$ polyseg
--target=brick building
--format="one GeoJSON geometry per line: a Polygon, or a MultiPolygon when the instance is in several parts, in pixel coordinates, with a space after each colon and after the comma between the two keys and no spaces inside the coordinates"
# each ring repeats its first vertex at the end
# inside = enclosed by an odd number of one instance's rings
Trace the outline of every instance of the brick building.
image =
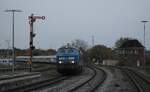
{"type": "Polygon", "coordinates": [[[137,40],[128,40],[124,42],[120,47],[116,49],[116,53],[119,55],[119,61],[123,63],[122,64],[129,66],[139,66],[144,64],[144,46],[137,40]]]}

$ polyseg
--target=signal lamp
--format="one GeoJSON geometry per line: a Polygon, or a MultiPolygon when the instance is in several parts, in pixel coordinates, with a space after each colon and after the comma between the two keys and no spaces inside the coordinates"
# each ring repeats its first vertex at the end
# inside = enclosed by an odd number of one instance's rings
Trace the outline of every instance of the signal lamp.
{"type": "Polygon", "coordinates": [[[33,46],[31,46],[31,49],[34,50],[36,48],[33,46]]]}

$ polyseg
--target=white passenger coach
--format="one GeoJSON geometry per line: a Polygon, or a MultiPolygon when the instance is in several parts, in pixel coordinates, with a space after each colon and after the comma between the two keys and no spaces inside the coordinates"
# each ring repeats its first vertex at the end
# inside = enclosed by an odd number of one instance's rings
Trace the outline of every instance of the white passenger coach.
{"type": "MultiPolygon", "coordinates": [[[[50,55],[52,56],[33,56],[33,57],[32,61],[35,62],[42,62],[40,63],[44,62],[51,63],[56,63],[56,56],[54,55],[50,55]]],[[[31,56],[17,56],[16,58],[16,62],[22,62],[29,61],[30,57],[31,56]]],[[[12,61],[14,61],[12,59],[8,59],[4,58],[5,59],[0,59],[0,64],[5,64],[12,65],[12,61]]]]}

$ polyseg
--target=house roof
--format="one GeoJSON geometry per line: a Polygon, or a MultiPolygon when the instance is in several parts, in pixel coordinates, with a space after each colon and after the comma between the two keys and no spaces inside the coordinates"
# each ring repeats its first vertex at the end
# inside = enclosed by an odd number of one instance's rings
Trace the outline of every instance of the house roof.
{"type": "Polygon", "coordinates": [[[119,48],[124,48],[137,47],[145,47],[137,40],[128,40],[124,42],[119,48]]]}

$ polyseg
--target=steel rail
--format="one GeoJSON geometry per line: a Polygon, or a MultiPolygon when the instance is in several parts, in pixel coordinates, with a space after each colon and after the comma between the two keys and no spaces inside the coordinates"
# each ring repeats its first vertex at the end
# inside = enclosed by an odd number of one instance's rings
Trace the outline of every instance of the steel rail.
{"type": "Polygon", "coordinates": [[[89,67],[92,71],[93,69],[94,74],[86,81],[82,83],[79,85],[78,85],[67,92],[72,92],[78,89],[86,84],[94,78],[97,74],[96,70],[94,68],[90,67],[89,67]]]}
{"type": "Polygon", "coordinates": [[[40,89],[44,87],[48,87],[47,86],[55,84],[67,79],[71,77],[69,76],[62,76],[64,77],[60,76],[55,78],[51,78],[44,80],[40,81],[26,85],[25,85],[21,87],[16,88],[5,91],[3,92],[28,92],[40,89]]]}
{"type": "Polygon", "coordinates": [[[132,82],[136,87],[138,91],[139,92],[144,92],[144,90],[143,89],[137,81],[136,78],[133,77],[132,74],[125,70],[123,70],[124,72],[128,77],[128,79],[129,77],[132,82]]]}
{"type": "Polygon", "coordinates": [[[104,70],[101,69],[94,66],[95,67],[91,66],[93,67],[88,67],[93,70],[94,74],[86,81],[82,83],[79,85],[78,85],[72,89],[67,92],[73,92],[77,90],[91,81],[98,75],[96,70],[97,69],[102,71],[102,73],[103,77],[102,77],[101,81],[99,81],[94,87],[90,87],[92,88],[87,92],[93,92],[103,83],[106,78],[106,74],[104,70]],[[95,68],[96,68],[96,69],[95,69],[95,68]]]}
{"type": "Polygon", "coordinates": [[[41,73],[36,72],[34,73],[24,74],[20,75],[8,76],[0,77],[0,81],[5,80],[15,79],[18,78],[30,76],[39,75],[41,73]]]}
{"type": "Polygon", "coordinates": [[[129,70],[133,72],[131,73],[133,73],[137,76],[139,77],[148,84],[150,84],[150,80],[145,76],[141,73],[133,70],[132,69],[124,68],[129,70]]]}
{"type": "Polygon", "coordinates": [[[107,77],[107,76],[106,72],[102,69],[96,66],[95,67],[95,68],[101,71],[102,71],[102,75],[103,75],[101,79],[101,82],[100,80],[98,84],[97,82],[97,85],[90,90],[89,92],[94,92],[99,86],[103,84],[107,77]]]}
{"type": "Polygon", "coordinates": [[[136,87],[138,92],[144,92],[144,90],[143,89],[137,81],[135,77],[131,74],[133,74],[133,71],[132,73],[128,70],[126,68],[116,67],[117,68],[121,70],[130,80],[135,87],[136,87]]]}

